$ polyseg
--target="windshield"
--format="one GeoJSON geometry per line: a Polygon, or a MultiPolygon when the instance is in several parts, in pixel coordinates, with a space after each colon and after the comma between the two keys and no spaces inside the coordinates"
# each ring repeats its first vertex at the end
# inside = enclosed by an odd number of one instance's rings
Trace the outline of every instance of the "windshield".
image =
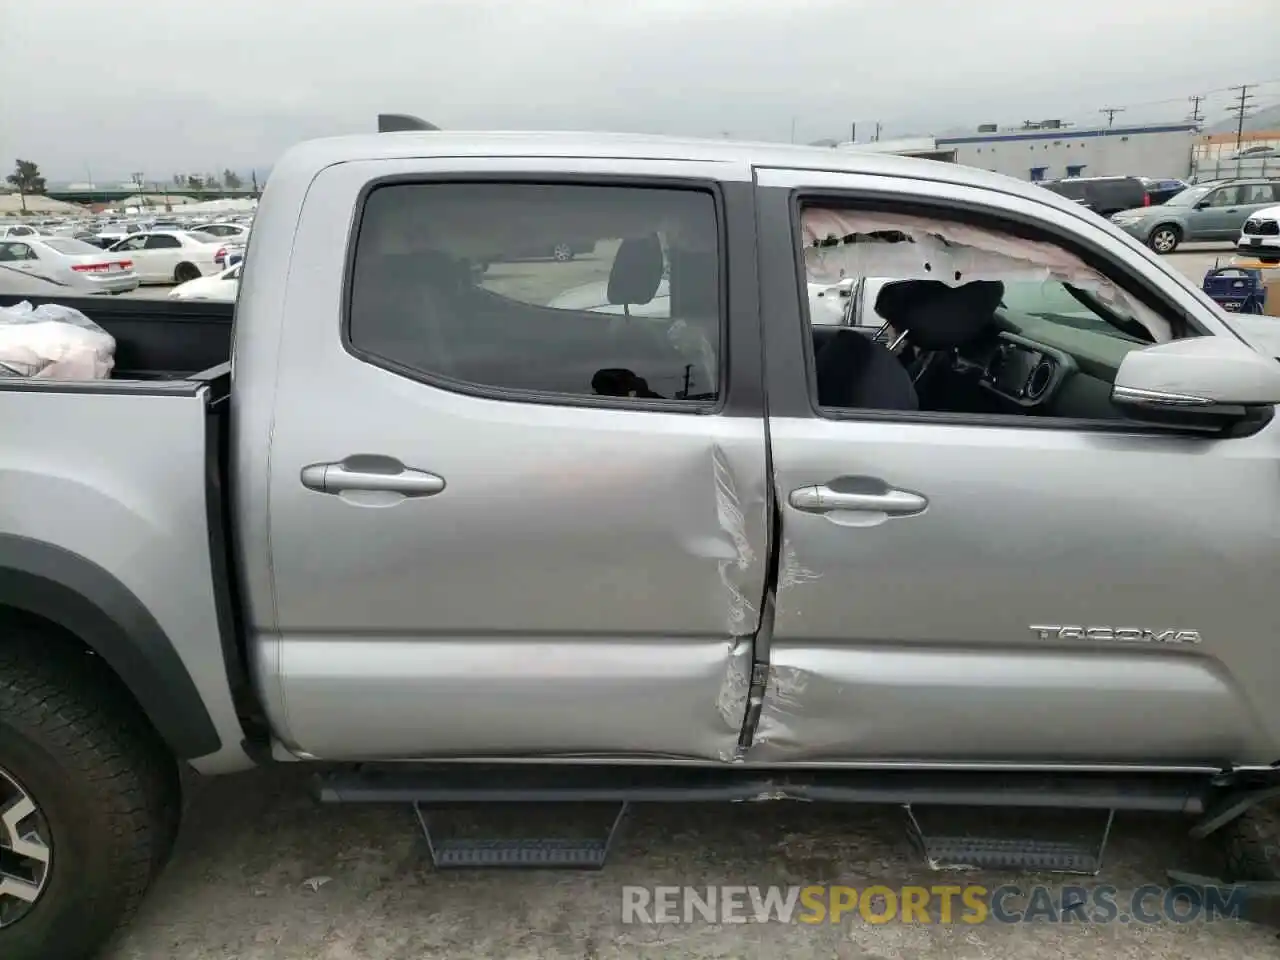
{"type": "Polygon", "coordinates": [[[1165,205],[1170,207],[1177,206],[1192,206],[1206,196],[1213,188],[1209,186],[1201,186],[1185,189],[1167,201],[1165,205]]]}
{"type": "Polygon", "coordinates": [[[68,238],[54,238],[44,241],[45,245],[62,254],[79,256],[89,254],[98,254],[103,253],[99,248],[80,240],[68,238]]]}
{"type": "MultiPolygon", "coordinates": [[[[1044,282],[1026,281],[1005,281],[1002,302],[1007,314],[1028,316],[1052,321],[1057,325],[1129,339],[1136,343],[1141,341],[1119,330],[1100,313],[1092,309],[1079,299],[1061,281],[1049,280],[1044,282]]],[[[1136,318],[1125,317],[1136,324],[1136,318]]]]}

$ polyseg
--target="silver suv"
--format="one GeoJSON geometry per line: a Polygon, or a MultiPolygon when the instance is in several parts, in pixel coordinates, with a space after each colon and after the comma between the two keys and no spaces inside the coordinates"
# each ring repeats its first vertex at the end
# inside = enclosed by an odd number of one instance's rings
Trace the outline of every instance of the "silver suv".
{"type": "Polygon", "coordinates": [[[1160,253],[1171,253],[1184,241],[1236,241],[1244,223],[1251,214],[1280,202],[1280,180],[1250,179],[1211,182],[1190,187],[1158,206],[1139,207],[1118,212],[1110,217],[1111,222],[1160,253]]]}

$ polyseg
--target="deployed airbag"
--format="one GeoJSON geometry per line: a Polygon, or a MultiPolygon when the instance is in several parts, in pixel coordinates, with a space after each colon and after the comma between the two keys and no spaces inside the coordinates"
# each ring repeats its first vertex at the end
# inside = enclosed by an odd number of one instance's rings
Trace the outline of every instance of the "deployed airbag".
{"type": "Polygon", "coordinates": [[[1113,310],[1132,318],[1148,331],[1156,343],[1173,339],[1168,321],[1129,296],[1105,276],[1073,254],[1051,243],[1029,240],[962,223],[903,214],[807,207],[803,211],[801,221],[806,272],[811,281],[833,283],[847,277],[869,277],[930,280],[957,287],[974,281],[1057,281],[1088,292],[1113,310]]]}
{"type": "Polygon", "coordinates": [[[37,308],[25,301],[13,306],[0,308],[0,376],[76,380],[108,379],[114,365],[115,339],[82,313],[72,308],[54,304],[44,304],[37,308]]]}

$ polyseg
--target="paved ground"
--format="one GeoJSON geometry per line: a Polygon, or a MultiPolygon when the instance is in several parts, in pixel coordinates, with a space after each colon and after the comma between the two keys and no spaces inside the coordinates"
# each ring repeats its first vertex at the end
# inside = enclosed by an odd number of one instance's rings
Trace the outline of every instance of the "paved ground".
{"type": "MultiPolygon", "coordinates": [[[[431,869],[408,808],[322,807],[308,799],[304,771],[293,767],[204,783],[192,803],[176,857],[132,927],[107,957],[112,960],[418,960],[437,957],[572,960],[615,958],[745,958],[1023,960],[1030,957],[1220,960],[1280,956],[1275,927],[1263,921],[1092,925],[967,923],[900,924],[870,925],[855,914],[838,924],[716,924],[705,922],[632,925],[622,923],[624,885],[797,884],[889,885],[1076,883],[1069,877],[928,872],[911,850],[900,811],[803,804],[648,806],[637,808],[604,872],[436,872],[431,869]]],[[[1118,887],[1117,904],[1141,884],[1163,882],[1165,868],[1183,855],[1179,821],[1132,818],[1118,822],[1100,882],[1118,887]]]]}
{"type": "MultiPolygon", "coordinates": [[[[978,882],[986,886],[1076,883],[1069,877],[929,872],[910,848],[901,812],[805,804],[642,806],[634,812],[605,872],[440,873],[432,870],[410,809],[323,807],[310,800],[302,768],[290,767],[197,784],[175,858],[132,927],[107,955],[107,960],[418,960],[435,957],[582,960],[618,957],[683,958],[776,957],[881,960],[910,956],[940,960],[1020,960],[1041,954],[1083,960],[1130,957],[1197,960],[1280,956],[1276,925],[1267,922],[1059,924],[870,924],[855,916],[836,924],[623,924],[624,885],[782,884],[925,885],[978,882]]],[[[1089,882],[1115,885],[1119,905],[1141,884],[1165,882],[1164,869],[1186,857],[1181,822],[1133,816],[1117,823],[1103,874],[1089,882]]],[[[1229,249],[1199,245],[1169,258],[1196,280],[1229,249]]],[[[147,288],[144,296],[164,296],[164,288],[147,288]]]]}

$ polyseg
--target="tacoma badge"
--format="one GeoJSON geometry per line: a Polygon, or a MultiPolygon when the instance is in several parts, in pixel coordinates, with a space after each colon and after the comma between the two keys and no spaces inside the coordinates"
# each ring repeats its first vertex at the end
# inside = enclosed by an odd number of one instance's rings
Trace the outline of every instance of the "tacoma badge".
{"type": "Polygon", "coordinates": [[[1200,632],[1193,630],[1172,628],[1160,630],[1132,627],[1115,628],[1107,626],[1090,627],[1065,625],[1033,625],[1028,628],[1044,640],[1076,640],[1174,644],[1199,644],[1201,640],[1200,632]]]}

